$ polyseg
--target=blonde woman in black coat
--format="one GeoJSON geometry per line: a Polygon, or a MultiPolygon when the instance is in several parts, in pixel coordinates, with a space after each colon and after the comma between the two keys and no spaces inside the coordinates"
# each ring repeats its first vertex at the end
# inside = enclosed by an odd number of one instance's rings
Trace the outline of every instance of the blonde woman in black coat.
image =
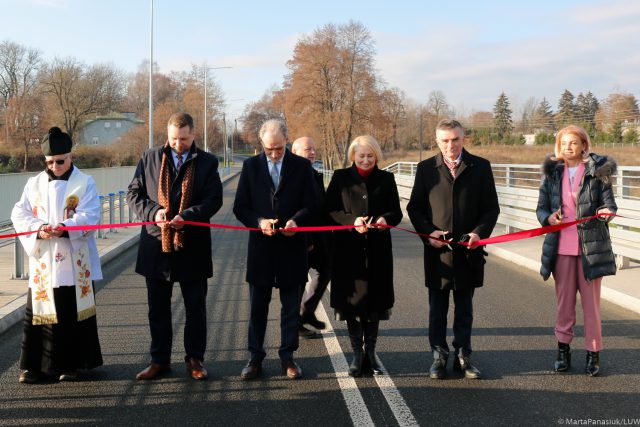
{"type": "Polygon", "coordinates": [[[397,225],[403,219],[394,175],[377,167],[382,155],[379,145],[373,137],[366,135],[357,137],[350,145],[348,152],[352,167],[335,171],[327,190],[326,199],[329,215],[337,225],[356,225],[358,228],[334,232],[333,244],[333,267],[331,285],[331,305],[334,309],[338,320],[346,320],[354,357],[349,369],[349,376],[361,376],[363,371],[363,361],[368,361],[374,375],[379,375],[383,373],[376,360],[375,350],[380,320],[388,320],[394,303],[392,248],[390,230],[375,225],[397,225]]]}

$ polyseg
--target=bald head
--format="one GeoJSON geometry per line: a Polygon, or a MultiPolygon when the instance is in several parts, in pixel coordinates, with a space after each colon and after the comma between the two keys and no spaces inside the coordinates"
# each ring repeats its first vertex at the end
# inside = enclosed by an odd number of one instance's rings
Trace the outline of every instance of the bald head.
{"type": "Polygon", "coordinates": [[[295,140],[292,145],[291,148],[292,153],[305,158],[312,163],[315,161],[316,153],[316,145],[314,140],[310,137],[304,136],[306,137],[301,137],[295,140]]]}

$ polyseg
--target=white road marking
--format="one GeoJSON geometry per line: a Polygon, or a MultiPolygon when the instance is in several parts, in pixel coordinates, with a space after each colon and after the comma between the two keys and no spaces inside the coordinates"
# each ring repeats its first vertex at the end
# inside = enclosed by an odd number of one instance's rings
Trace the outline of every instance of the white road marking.
{"type": "Polygon", "coordinates": [[[373,421],[354,378],[348,376],[348,364],[322,303],[321,301],[316,314],[320,320],[326,323],[327,327],[322,334],[323,340],[334,369],[338,382],[354,426],[374,426],[373,421]]]}
{"type": "MultiPolygon", "coordinates": [[[[370,426],[374,425],[365,403],[354,379],[348,375],[348,366],[346,358],[341,348],[322,302],[320,302],[316,314],[321,321],[325,322],[327,329],[323,331],[322,336],[329,355],[354,426],[370,426]]],[[[410,426],[419,426],[411,411],[392,380],[383,364],[378,356],[376,358],[385,375],[375,376],[375,380],[397,421],[401,427],[410,426]]]]}
{"type": "Polygon", "coordinates": [[[386,400],[396,419],[401,427],[407,426],[420,426],[398,390],[379,357],[376,354],[376,359],[380,367],[381,367],[385,375],[374,376],[375,379],[386,400]]]}

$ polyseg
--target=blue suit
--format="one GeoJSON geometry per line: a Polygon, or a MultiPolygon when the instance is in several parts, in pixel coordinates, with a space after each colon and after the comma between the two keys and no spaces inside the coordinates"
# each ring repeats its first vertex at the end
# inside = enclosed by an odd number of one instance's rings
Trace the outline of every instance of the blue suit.
{"type": "MultiPolygon", "coordinates": [[[[274,236],[267,236],[259,231],[251,231],[249,237],[246,277],[246,281],[250,284],[251,304],[251,314],[249,330],[249,349],[253,359],[260,361],[266,356],[263,346],[270,300],[273,287],[280,288],[282,341],[279,351],[280,358],[284,361],[291,359],[294,351],[298,349],[298,313],[301,293],[307,278],[308,267],[307,254],[307,242],[304,232],[288,237],[278,233],[274,236]]],[[[248,227],[259,227],[260,218],[278,219],[277,227],[284,227],[288,220],[293,219],[298,226],[309,226],[317,209],[319,197],[314,181],[313,171],[309,161],[285,151],[282,161],[279,184],[275,189],[268,170],[267,159],[264,153],[245,160],[236,193],[233,211],[238,220],[248,227]]]]}

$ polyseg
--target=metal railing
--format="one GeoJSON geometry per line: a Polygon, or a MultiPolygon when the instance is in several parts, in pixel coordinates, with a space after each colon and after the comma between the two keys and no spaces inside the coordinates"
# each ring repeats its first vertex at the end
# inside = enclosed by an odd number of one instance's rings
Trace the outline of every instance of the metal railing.
{"type": "MultiPolygon", "coordinates": [[[[534,228],[539,226],[535,212],[537,207],[538,191],[542,176],[540,165],[510,164],[494,164],[492,167],[501,209],[501,213],[498,219],[498,223],[504,226],[507,233],[516,230],[534,228]]],[[[616,217],[611,223],[610,233],[618,268],[625,268],[629,266],[631,260],[640,260],[640,221],[636,218],[640,218],[640,166],[619,166],[617,172],[613,177],[613,186],[619,211],[623,213],[624,217],[616,217]]],[[[409,200],[417,167],[417,162],[397,162],[384,169],[395,174],[400,197],[409,200]]]]}
{"type": "MultiPolygon", "coordinates": [[[[137,220],[131,208],[126,202],[126,191],[120,190],[115,193],[110,193],[98,196],[100,207],[100,213],[99,224],[105,224],[128,223],[137,221],[137,220]]],[[[0,246],[14,244],[14,270],[11,277],[14,279],[28,279],[28,270],[25,270],[25,252],[17,237],[4,242],[0,242],[0,246]]],[[[222,178],[227,176],[239,170],[238,166],[219,167],[219,173],[222,178]]],[[[15,232],[10,220],[0,221],[0,232],[5,233],[11,233],[15,232]]],[[[106,229],[98,229],[97,238],[107,239],[109,234],[114,234],[118,232],[117,228],[110,228],[106,229]]]]}

